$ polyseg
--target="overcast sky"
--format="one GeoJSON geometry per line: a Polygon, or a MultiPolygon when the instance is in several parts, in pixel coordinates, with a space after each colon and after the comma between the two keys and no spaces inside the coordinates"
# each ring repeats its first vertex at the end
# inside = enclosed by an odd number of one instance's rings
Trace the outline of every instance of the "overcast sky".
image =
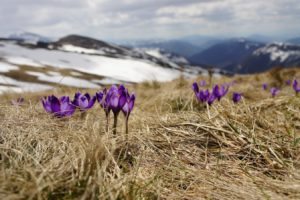
{"type": "Polygon", "coordinates": [[[230,36],[245,36],[253,34],[259,34],[273,36],[300,37],[300,0],[1,0],[0,13],[0,34],[5,34],[17,31],[27,31],[36,33],[55,38],[72,33],[82,34],[102,39],[123,39],[174,38],[189,35],[230,36]]]}

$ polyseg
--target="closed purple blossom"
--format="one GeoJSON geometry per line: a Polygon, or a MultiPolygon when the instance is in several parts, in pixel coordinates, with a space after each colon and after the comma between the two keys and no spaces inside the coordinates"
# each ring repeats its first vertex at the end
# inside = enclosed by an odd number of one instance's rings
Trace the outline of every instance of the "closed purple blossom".
{"type": "Polygon", "coordinates": [[[80,109],[80,111],[84,112],[85,111],[93,107],[94,104],[96,100],[96,96],[91,97],[88,93],[82,94],[79,92],[77,92],[74,97],[73,104],[80,109]]]}
{"type": "Polygon", "coordinates": [[[274,97],[278,94],[279,90],[278,88],[272,87],[270,90],[272,97],[274,97]]]}
{"type": "Polygon", "coordinates": [[[267,90],[268,86],[265,82],[263,85],[262,83],[262,86],[263,90],[267,90]]]}
{"type": "Polygon", "coordinates": [[[232,96],[232,99],[234,103],[238,103],[241,99],[242,97],[242,93],[240,93],[234,92],[232,96]]]}
{"type": "Polygon", "coordinates": [[[199,90],[198,84],[195,82],[194,84],[193,82],[192,88],[198,101],[205,102],[207,101],[210,94],[208,90],[199,90]]]}
{"type": "Polygon", "coordinates": [[[287,80],[286,83],[286,85],[290,86],[292,82],[291,80],[287,80]]]}
{"type": "Polygon", "coordinates": [[[201,88],[202,87],[206,86],[206,84],[207,84],[205,80],[201,80],[200,83],[201,88]]]}
{"type": "Polygon", "coordinates": [[[126,93],[125,88],[122,84],[118,89],[116,86],[112,86],[108,93],[109,97],[109,107],[116,116],[121,110],[125,104],[126,102],[126,93]]]}
{"type": "Polygon", "coordinates": [[[70,116],[75,112],[75,107],[71,102],[68,96],[62,96],[61,98],[57,98],[57,97],[53,95],[51,96],[45,97],[42,99],[42,103],[44,108],[46,111],[46,112],[50,113],[59,118],[70,116]]]}
{"type": "Polygon", "coordinates": [[[126,117],[128,117],[133,109],[135,101],[135,96],[133,93],[131,96],[127,93],[126,97],[126,101],[123,107],[122,106],[122,111],[126,117]]]}
{"type": "Polygon", "coordinates": [[[293,88],[296,93],[300,92],[300,85],[299,85],[297,80],[294,80],[293,83],[293,88]]]}
{"type": "Polygon", "coordinates": [[[192,85],[192,88],[195,94],[199,93],[199,88],[197,83],[195,81],[192,85]]]}

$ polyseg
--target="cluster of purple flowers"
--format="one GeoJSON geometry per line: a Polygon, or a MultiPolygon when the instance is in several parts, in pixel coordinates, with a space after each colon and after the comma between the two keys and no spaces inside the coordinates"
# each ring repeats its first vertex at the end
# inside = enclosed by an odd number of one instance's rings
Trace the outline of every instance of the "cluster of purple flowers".
{"type": "MultiPolygon", "coordinates": [[[[280,92],[280,89],[276,87],[271,87],[270,90],[271,96],[274,97],[280,92]]],[[[269,84],[265,83],[262,85],[262,89],[264,90],[268,90],[268,85],[269,84]]],[[[285,83],[288,85],[288,82],[285,83]]]]}
{"type": "MultiPolygon", "coordinates": [[[[285,81],[285,82],[287,86],[293,85],[292,86],[296,94],[298,94],[300,91],[300,85],[297,80],[294,80],[293,82],[290,80],[289,80],[285,81]]],[[[280,89],[276,87],[271,87],[270,90],[271,96],[274,97],[280,92],[280,89]]],[[[267,90],[268,88],[268,84],[266,83],[265,82],[262,86],[263,90],[267,90]]]]}
{"type": "MultiPolygon", "coordinates": [[[[209,89],[199,89],[199,87],[197,83],[195,83],[197,82],[193,83],[192,88],[198,101],[202,102],[202,103],[206,102],[210,105],[212,105],[215,100],[221,101],[220,100],[228,93],[229,87],[230,86],[220,85],[222,86],[216,85],[214,86],[210,92],[209,89]]],[[[236,91],[233,95],[232,100],[236,103],[240,101],[242,96],[242,94],[240,93],[236,93],[236,91]]],[[[200,86],[203,86],[202,82],[200,82],[200,86]]]]}
{"type": "Polygon", "coordinates": [[[108,91],[106,88],[102,91],[98,92],[93,96],[87,93],[82,94],[78,92],[74,95],[74,99],[72,100],[67,96],[57,97],[53,95],[52,96],[44,97],[42,101],[43,106],[46,111],[47,112],[52,114],[56,117],[60,118],[65,117],[72,116],[77,108],[81,113],[85,113],[88,110],[92,108],[97,100],[105,112],[107,120],[107,132],[108,130],[108,123],[110,111],[113,111],[115,121],[114,126],[114,132],[116,133],[117,118],[121,110],[123,112],[126,118],[126,132],[128,132],[128,119],[130,114],[133,109],[135,100],[135,94],[129,95],[128,91],[123,85],[117,86],[113,85],[108,91]]]}

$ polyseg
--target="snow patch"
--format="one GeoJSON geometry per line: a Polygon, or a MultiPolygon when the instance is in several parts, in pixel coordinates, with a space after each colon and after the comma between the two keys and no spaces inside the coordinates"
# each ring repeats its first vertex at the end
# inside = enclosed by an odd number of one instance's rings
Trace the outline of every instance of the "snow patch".
{"type": "Polygon", "coordinates": [[[0,84],[4,84],[11,85],[13,86],[0,86],[0,93],[7,92],[33,92],[45,90],[50,89],[52,89],[52,87],[48,85],[39,84],[35,83],[31,83],[19,81],[16,80],[2,75],[0,75],[0,84]]]}
{"type": "Polygon", "coordinates": [[[98,85],[87,80],[76,78],[68,76],[50,76],[43,73],[38,72],[34,72],[30,71],[31,72],[26,72],[27,74],[32,75],[38,77],[38,80],[50,82],[55,83],[62,85],[75,87],[80,88],[99,88],[99,85],[98,85]]]}
{"type": "Polygon", "coordinates": [[[7,63],[1,62],[0,63],[0,72],[8,72],[12,70],[18,70],[19,68],[18,67],[7,63]]]}

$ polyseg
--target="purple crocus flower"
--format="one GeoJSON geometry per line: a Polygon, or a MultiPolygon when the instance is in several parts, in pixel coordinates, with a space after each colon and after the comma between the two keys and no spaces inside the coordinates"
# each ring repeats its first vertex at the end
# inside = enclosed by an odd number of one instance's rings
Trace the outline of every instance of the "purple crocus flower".
{"type": "Polygon", "coordinates": [[[241,99],[242,97],[242,93],[240,93],[234,92],[232,96],[232,99],[234,103],[238,103],[241,99]]]}
{"type": "Polygon", "coordinates": [[[23,97],[19,97],[19,98],[11,100],[11,105],[16,106],[21,106],[24,102],[24,98],[23,97]]]}
{"type": "Polygon", "coordinates": [[[198,101],[205,102],[207,101],[210,94],[208,90],[199,90],[198,84],[195,82],[194,84],[193,82],[192,88],[196,96],[198,101]]]}
{"type": "Polygon", "coordinates": [[[201,90],[198,94],[197,96],[200,101],[205,102],[209,99],[210,94],[208,89],[206,90],[201,90]]]}
{"type": "Polygon", "coordinates": [[[46,112],[50,113],[59,118],[70,116],[75,112],[75,107],[71,102],[68,96],[62,96],[61,98],[57,98],[57,97],[53,95],[51,96],[45,97],[42,99],[42,103],[44,108],[46,111],[46,112]]]}
{"type": "Polygon", "coordinates": [[[202,87],[206,86],[206,84],[207,84],[205,80],[201,80],[200,83],[201,88],[202,87]]]}
{"type": "Polygon", "coordinates": [[[199,88],[197,83],[195,81],[192,85],[192,88],[195,94],[199,93],[199,88]]]}
{"type": "Polygon", "coordinates": [[[278,88],[272,87],[270,90],[272,97],[274,97],[278,94],[279,90],[278,88]]]}
{"type": "Polygon", "coordinates": [[[297,80],[294,80],[293,83],[293,88],[295,91],[297,95],[300,91],[300,85],[299,85],[297,80]]]}
{"type": "Polygon", "coordinates": [[[133,109],[135,101],[135,95],[133,94],[130,96],[128,93],[126,96],[126,101],[122,109],[123,114],[127,117],[127,115],[128,117],[133,109]]]}
{"type": "Polygon", "coordinates": [[[114,120],[113,129],[113,133],[116,134],[117,121],[119,113],[122,109],[127,101],[126,92],[126,90],[124,86],[122,85],[119,86],[119,89],[117,86],[113,85],[108,91],[105,89],[101,92],[96,93],[96,97],[101,106],[104,110],[106,114],[107,123],[106,126],[106,131],[108,131],[109,117],[110,109],[114,114],[114,120]]]}
{"type": "Polygon", "coordinates": [[[267,90],[268,86],[265,82],[263,85],[262,83],[262,86],[263,90],[267,90]]]}
{"type": "Polygon", "coordinates": [[[85,93],[84,95],[79,92],[77,92],[74,97],[73,104],[80,109],[81,112],[84,112],[89,109],[92,108],[96,100],[96,96],[91,97],[88,93],[85,93]]]}
{"type": "Polygon", "coordinates": [[[209,97],[207,101],[208,104],[211,105],[212,105],[212,103],[218,98],[212,93],[209,97]]]}
{"type": "Polygon", "coordinates": [[[126,90],[124,86],[122,84],[118,89],[116,86],[112,86],[108,93],[109,97],[109,107],[112,111],[115,114],[113,115],[118,115],[119,113],[122,109],[125,104],[127,99],[126,96],[126,90]]]}
{"type": "Polygon", "coordinates": [[[122,111],[126,118],[125,124],[126,126],[126,134],[128,134],[128,124],[129,116],[131,112],[133,109],[135,101],[135,95],[133,94],[132,93],[131,97],[126,89],[126,101],[122,109],[122,111]]]}
{"type": "Polygon", "coordinates": [[[292,82],[291,80],[287,80],[286,83],[286,85],[290,86],[292,82]]]}
{"type": "Polygon", "coordinates": [[[222,97],[223,97],[227,94],[229,87],[224,88],[226,87],[223,85],[222,84],[221,88],[217,85],[216,84],[213,88],[213,94],[215,97],[216,98],[220,101],[222,97]]]}

